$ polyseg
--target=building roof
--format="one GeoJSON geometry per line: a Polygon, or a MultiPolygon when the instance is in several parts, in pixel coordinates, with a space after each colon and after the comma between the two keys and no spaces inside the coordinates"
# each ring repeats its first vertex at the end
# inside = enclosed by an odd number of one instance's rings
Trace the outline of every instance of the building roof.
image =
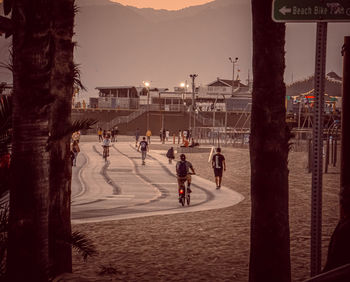
{"type": "Polygon", "coordinates": [[[110,86],[106,87],[96,87],[95,89],[99,90],[110,89],[126,89],[137,88],[134,86],[110,86]]]}
{"type": "MultiPolygon", "coordinates": [[[[218,76],[217,80],[210,83],[206,86],[221,86],[232,87],[232,84],[233,80],[224,79],[220,79],[218,76]]],[[[233,86],[236,87],[247,87],[247,86],[241,83],[240,80],[234,80],[233,86]]]]}
{"type": "MultiPolygon", "coordinates": [[[[298,81],[286,86],[286,95],[289,96],[297,96],[303,93],[309,92],[310,91],[314,89],[314,76],[311,76],[306,79],[298,81]]],[[[326,75],[325,86],[325,93],[331,96],[342,96],[342,85],[341,78],[337,75],[334,73],[330,73],[326,75]],[[338,76],[341,80],[333,78],[338,76]]]]}

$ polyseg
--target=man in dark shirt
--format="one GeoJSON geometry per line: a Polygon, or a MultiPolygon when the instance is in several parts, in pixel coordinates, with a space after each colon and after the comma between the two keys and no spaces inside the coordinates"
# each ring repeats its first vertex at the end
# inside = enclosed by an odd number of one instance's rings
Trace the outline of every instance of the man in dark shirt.
{"type": "Polygon", "coordinates": [[[140,151],[141,148],[142,165],[145,165],[145,161],[147,154],[147,153],[149,150],[148,142],[146,141],[146,137],[143,137],[143,140],[140,142],[137,150],[140,151]]]}
{"type": "Polygon", "coordinates": [[[221,185],[223,170],[226,171],[226,167],[225,160],[224,156],[221,153],[221,148],[217,148],[216,151],[217,152],[212,158],[212,165],[214,172],[216,185],[216,189],[220,189],[221,185]]]}

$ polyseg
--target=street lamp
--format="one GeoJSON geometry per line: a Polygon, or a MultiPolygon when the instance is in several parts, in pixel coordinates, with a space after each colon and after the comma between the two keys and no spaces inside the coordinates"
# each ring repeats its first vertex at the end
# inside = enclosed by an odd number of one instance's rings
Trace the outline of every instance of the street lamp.
{"type": "Polygon", "coordinates": [[[149,88],[150,86],[150,82],[146,81],[143,81],[143,83],[147,90],[147,130],[149,130],[149,100],[150,92],[149,88]]]}
{"type": "MultiPolygon", "coordinates": [[[[182,82],[181,81],[180,86],[183,90],[182,97],[184,109],[185,112],[186,101],[185,98],[186,100],[187,88],[190,86],[187,83],[187,79],[186,82],[182,82]]],[[[189,110],[189,128],[191,128],[191,116],[190,107],[189,110]]]]}
{"type": "MultiPolygon", "coordinates": [[[[195,78],[199,75],[197,74],[190,74],[190,78],[192,79],[192,103],[191,112],[195,110],[195,78]]],[[[193,131],[192,129],[193,134],[191,135],[194,135],[195,131],[195,120],[196,116],[195,115],[195,111],[193,114],[193,131]]]]}
{"type": "Polygon", "coordinates": [[[232,85],[231,94],[233,98],[234,92],[234,80],[235,64],[237,63],[238,59],[238,57],[237,57],[233,60],[230,56],[229,59],[233,66],[232,79],[232,85]]]}

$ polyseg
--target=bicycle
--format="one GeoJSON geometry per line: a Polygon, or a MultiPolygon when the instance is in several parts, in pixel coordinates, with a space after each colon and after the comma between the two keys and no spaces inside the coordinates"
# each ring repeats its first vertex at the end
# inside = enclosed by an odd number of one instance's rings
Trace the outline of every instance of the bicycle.
{"type": "MultiPolygon", "coordinates": [[[[185,177],[178,177],[179,181],[179,185],[178,189],[179,195],[179,201],[183,207],[184,206],[186,202],[188,206],[189,204],[190,206],[190,196],[191,190],[187,187],[186,189],[185,184],[185,183],[187,180],[187,176],[185,177]]],[[[190,175],[194,175],[194,173],[187,173],[190,175]]]]}

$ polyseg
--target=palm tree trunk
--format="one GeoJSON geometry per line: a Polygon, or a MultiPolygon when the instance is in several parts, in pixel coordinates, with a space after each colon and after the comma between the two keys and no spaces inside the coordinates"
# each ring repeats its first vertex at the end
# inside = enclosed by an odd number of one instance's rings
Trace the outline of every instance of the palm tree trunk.
{"type": "Polygon", "coordinates": [[[327,260],[325,267],[323,271],[328,271],[343,265],[350,263],[350,243],[349,239],[350,235],[350,177],[349,173],[350,167],[350,149],[349,145],[350,139],[350,115],[349,111],[350,107],[350,37],[346,36],[344,39],[343,56],[343,75],[342,108],[341,141],[341,157],[340,180],[340,219],[332,235],[328,251],[327,260]]]}
{"type": "Polygon", "coordinates": [[[32,0],[34,1],[18,0],[13,2],[12,18],[14,26],[13,41],[13,81],[14,85],[13,100],[13,142],[12,167],[13,179],[10,192],[10,208],[8,254],[7,267],[8,281],[47,281],[49,265],[48,250],[49,171],[49,153],[47,147],[49,135],[48,121],[49,117],[48,110],[52,99],[50,93],[50,70],[52,63],[52,47],[50,29],[51,19],[49,1],[32,0]]]}
{"type": "Polygon", "coordinates": [[[254,79],[252,99],[251,133],[250,140],[251,175],[251,199],[252,203],[251,220],[251,239],[249,281],[275,281],[282,282],[291,280],[289,238],[288,190],[288,171],[287,162],[290,133],[285,122],[286,117],[285,108],[285,86],[283,78],[285,65],[284,51],[285,37],[285,25],[274,23],[271,18],[272,0],[252,0],[253,28],[253,71],[254,79]]]}
{"type": "Polygon", "coordinates": [[[71,223],[70,219],[71,213],[70,207],[71,199],[71,175],[72,171],[70,157],[70,135],[62,136],[64,130],[71,126],[71,108],[73,89],[74,73],[73,52],[74,44],[72,43],[74,20],[74,0],[62,0],[54,2],[53,12],[54,16],[53,34],[55,49],[54,61],[51,78],[51,90],[56,100],[52,106],[50,122],[50,131],[53,141],[50,150],[51,154],[50,159],[50,205],[49,228],[49,247],[50,261],[52,268],[52,274],[55,276],[65,272],[72,272],[71,227],[71,223]]]}

